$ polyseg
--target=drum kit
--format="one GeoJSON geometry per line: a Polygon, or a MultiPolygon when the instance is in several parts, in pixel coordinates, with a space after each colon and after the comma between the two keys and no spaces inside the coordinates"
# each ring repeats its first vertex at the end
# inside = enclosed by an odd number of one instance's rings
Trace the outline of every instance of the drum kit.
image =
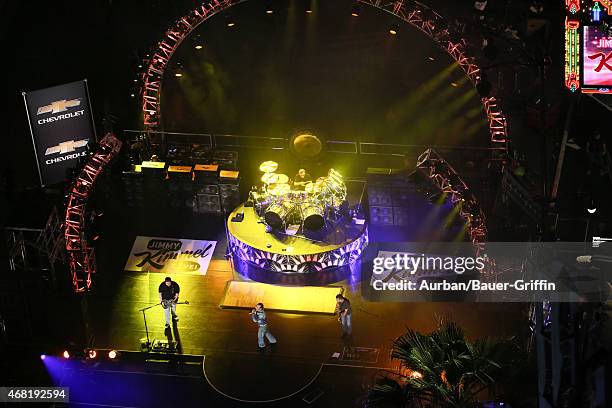
{"type": "Polygon", "coordinates": [[[314,182],[310,182],[305,185],[303,190],[293,189],[286,174],[276,173],[278,169],[278,163],[271,161],[265,161],[259,166],[259,170],[264,173],[261,178],[262,186],[251,191],[249,195],[249,200],[252,204],[258,216],[270,227],[277,230],[284,229],[288,226],[298,224],[306,230],[314,231],[322,229],[328,220],[332,221],[340,217],[341,207],[345,203],[347,191],[342,175],[334,169],[330,169],[326,177],[320,177],[314,182]]]}

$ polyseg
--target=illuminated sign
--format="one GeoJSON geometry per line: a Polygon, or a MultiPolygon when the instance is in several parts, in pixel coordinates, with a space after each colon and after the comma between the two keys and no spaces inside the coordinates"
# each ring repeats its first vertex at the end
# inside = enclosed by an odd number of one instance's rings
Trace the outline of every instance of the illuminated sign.
{"type": "Polygon", "coordinates": [[[578,29],[580,26],[580,22],[566,19],[565,26],[565,85],[573,92],[577,90],[580,86],[579,76],[580,77],[579,69],[580,57],[580,39],[578,29]]]}
{"type": "Polygon", "coordinates": [[[583,29],[583,37],[582,46],[583,50],[582,77],[582,91],[589,93],[595,92],[606,93],[612,91],[612,36],[605,35],[603,31],[597,27],[593,26],[585,26],[583,29]]]}

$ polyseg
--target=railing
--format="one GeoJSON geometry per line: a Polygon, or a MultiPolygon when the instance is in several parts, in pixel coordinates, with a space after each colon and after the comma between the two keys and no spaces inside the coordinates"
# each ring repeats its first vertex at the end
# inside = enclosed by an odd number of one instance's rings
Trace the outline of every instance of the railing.
{"type": "MultiPolygon", "coordinates": [[[[128,142],[144,141],[149,144],[161,145],[164,151],[166,146],[174,144],[179,145],[195,144],[220,149],[240,149],[273,150],[282,151],[289,150],[290,139],[283,137],[275,137],[204,133],[200,134],[195,133],[155,131],[123,130],[128,142]]],[[[387,156],[402,157],[407,152],[421,152],[431,147],[442,152],[455,152],[459,153],[474,152],[493,155],[503,153],[506,149],[501,146],[493,147],[471,146],[452,146],[382,143],[366,141],[346,140],[325,140],[325,151],[329,153],[374,156],[387,156]]]]}

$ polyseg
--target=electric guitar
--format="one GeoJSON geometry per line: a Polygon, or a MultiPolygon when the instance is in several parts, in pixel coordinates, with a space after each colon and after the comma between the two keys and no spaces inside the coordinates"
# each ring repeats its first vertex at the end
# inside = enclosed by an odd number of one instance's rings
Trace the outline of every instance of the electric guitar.
{"type": "Polygon", "coordinates": [[[189,301],[180,302],[176,302],[172,300],[167,300],[165,299],[161,301],[161,303],[163,308],[166,309],[172,305],[170,304],[189,304],[189,301]]]}

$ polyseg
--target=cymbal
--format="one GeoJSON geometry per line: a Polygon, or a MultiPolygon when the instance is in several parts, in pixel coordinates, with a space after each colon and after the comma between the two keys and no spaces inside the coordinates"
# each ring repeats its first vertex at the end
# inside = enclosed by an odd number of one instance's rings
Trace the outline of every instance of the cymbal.
{"type": "Polygon", "coordinates": [[[280,196],[288,193],[291,191],[291,187],[287,184],[275,184],[275,185],[268,189],[268,193],[275,196],[280,196]]]}
{"type": "Polygon", "coordinates": [[[266,184],[284,184],[288,183],[289,179],[287,175],[283,174],[271,173],[266,173],[261,177],[261,181],[266,184]]]}
{"type": "Polygon", "coordinates": [[[320,186],[322,184],[327,180],[327,177],[325,176],[324,176],[317,178],[316,183],[316,184],[320,186]]]}
{"type": "Polygon", "coordinates": [[[266,161],[262,163],[261,163],[259,167],[259,170],[265,173],[271,173],[275,172],[278,168],[278,163],[273,161],[266,161]]]}

